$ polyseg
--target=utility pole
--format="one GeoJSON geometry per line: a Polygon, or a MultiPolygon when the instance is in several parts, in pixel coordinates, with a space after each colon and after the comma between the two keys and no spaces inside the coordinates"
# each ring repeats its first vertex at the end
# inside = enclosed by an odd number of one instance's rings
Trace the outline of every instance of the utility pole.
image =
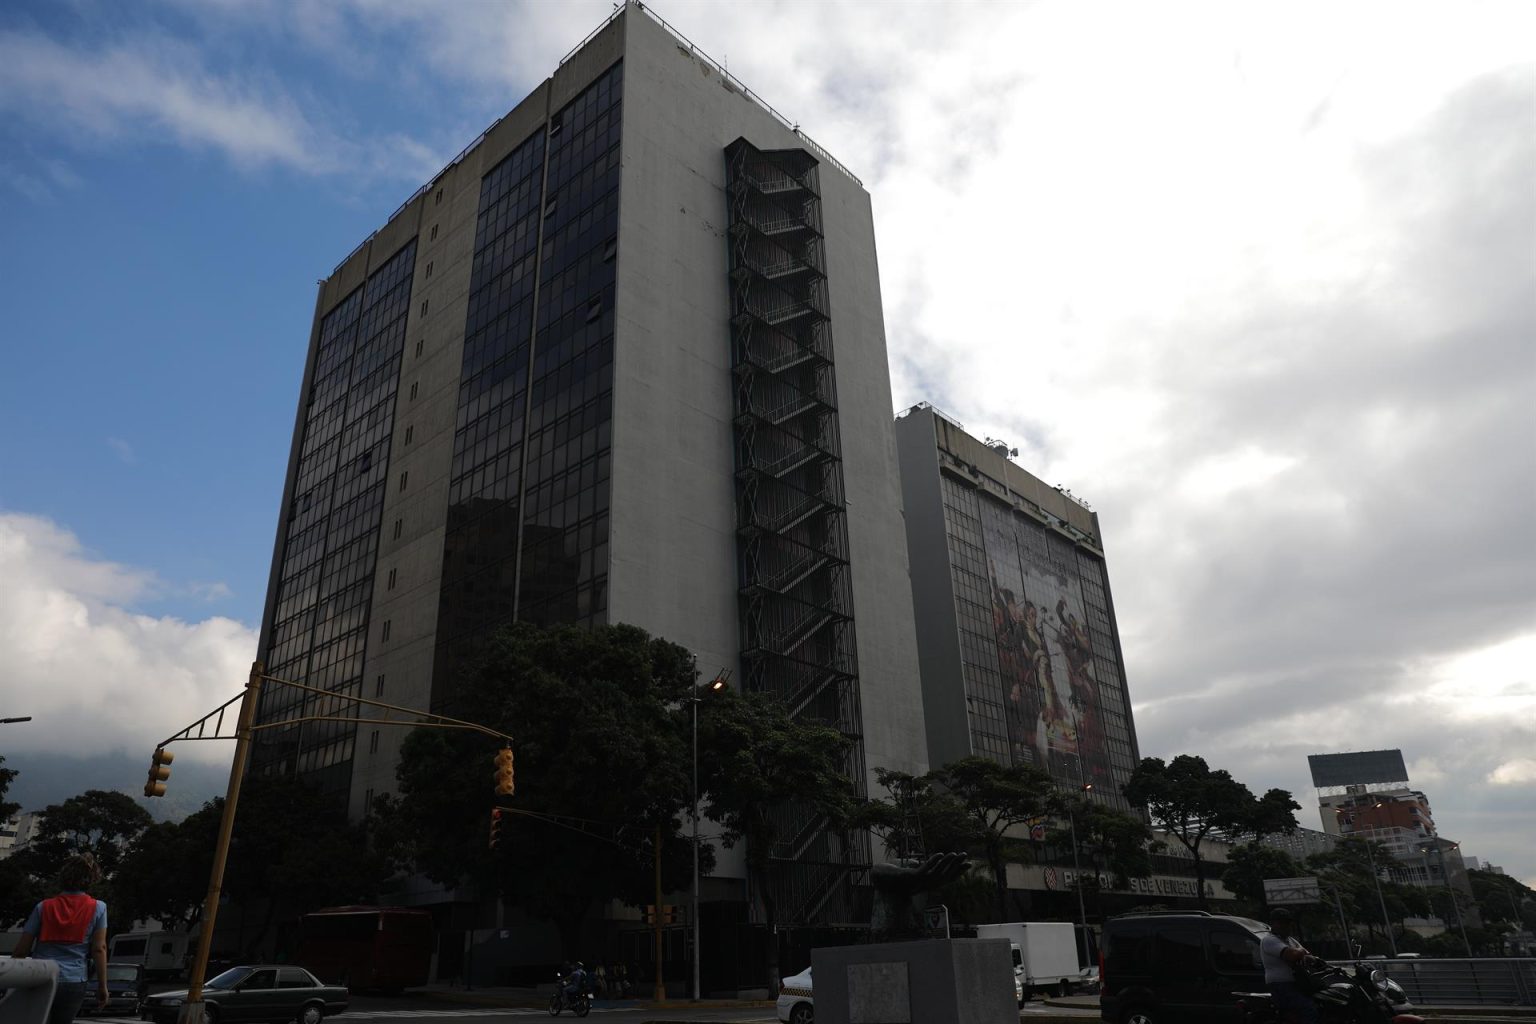
{"type": "Polygon", "coordinates": [[[655,956],[655,979],[653,993],[654,999],[658,1002],[664,1001],[666,997],[663,969],[662,888],[661,857],[662,829],[659,823],[654,830],[654,873],[655,895],[654,932],[655,956]]]}
{"type": "Polygon", "coordinates": [[[699,908],[700,901],[699,884],[699,811],[698,769],[698,707],[700,700],[696,693],[692,698],[692,835],[691,839],[692,881],[691,905],[693,948],[692,953],[692,1001],[700,1001],[700,960],[701,954],[699,908]]]}
{"type": "Polygon", "coordinates": [[[1384,926],[1386,929],[1392,954],[1395,959],[1398,952],[1393,931],[1392,923],[1388,915],[1380,883],[1380,879],[1374,859],[1371,840],[1366,838],[1365,843],[1379,904],[1383,917],[1384,926]]]}
{"type": "Polygon", "coordinates": [[[251,730],[264,673],[263,663],[259,660],[253,663],[241,702],[236,733],[236,747],[232,761],[209,883],[202,915],[196,956],[189,977],[189,990],[178,1016],[178,1024],[204,1024],[203,985],[214,933],[217,912],[237,804],[249,751],[251,730]]]}

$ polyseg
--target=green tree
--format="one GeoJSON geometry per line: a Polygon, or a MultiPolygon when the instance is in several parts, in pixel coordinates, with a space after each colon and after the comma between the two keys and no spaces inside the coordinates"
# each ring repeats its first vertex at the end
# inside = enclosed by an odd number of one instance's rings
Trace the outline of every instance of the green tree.
{"type": "Polygon", "coordinates": [[[931,782],[925,777],[877,766],[874,772],[877,784],[887,793],[885,799],[873,798],[864,800],[851,812],[850,823],[853,827],[867,828],[880,838],[889,854],[899,859],[916,858],[926,851],[922,825],[923,808],[934,799],[931,782]]]}
{"type": "Polygon", "coordinates": [[[22,922],[36,901],[46,895],[18,856],[0,859],[0,930],[16,927],[22,922]]]}
{"type": "Polygon", "coordinates": [[[931,780],[959,806],[970,853],[983,859],[992,874],[995,909],[999,920],[1008,920],[1006,864],[1028,857],[1026,843],[1012,835],[1034,819],[1048,815],[1064,806],[1050,776],[1031,765],[1004,766],[988,758],[970,757],[954,761],[930,773],[931,780]]]}
{"type": "Polygon", "coordinates": [[[170,931],[187,931],[199,919],[206,890],[217,835],[220,806],[207,806],[180,821],[156,823],[142,832],[124,855],[114,880],[114,892],[119,905],[113,908],[118,920],[125,921],[152,917],[170,931]]]}
{"type": "Polygon", "coordinates": [[[17,815],[20,810],[20,804],[7,800],[6,797],[10,786],[15,777],[19,774],[18,770],[4,767],[5,761],[4,755],[0,755],[0,824],[7,822],[17,815]]]}
{"type": "Polygon", "coordinates": [[[1277,788],[1271,788],[1255,801],[1249,811],[1247,829],[1253,833],[1251,842],[1259,843],[1266,835],[1293,835],[1299,827],[1294,814],[1302,808],[1289,791],[1277,788]]]}
{"type": "Polygon", "coordinates": [[[1250,830],[1257,814],[1256,801],[1250,790],[1224,770],[1212,770],[1203,758],[1192,755],[1180,755],[1167,763],[1158,758],[1143,758],[1124,788],[1125,795],[1132,804],[1146,806],[1155,822],[1176,838],[1193,857],[1200,907],[1206,907],[1206,865],[1200,849],[1212,833],[1238,834],[1250,830]]]}
{"type": "Polygon", "coordinates": [[[102,790],[89,790],[60,803],[46,807],[39,817],[36,835],[27,848],[40,864],[58,865],[69,856],[87,853],[92,855],[105,876],[113,876],[126,849],[154,821],[148,812],[125,793],[102,790]]]}
{"type": "MultiPolygon", "coordinates": [[[[852,826],[856,813],[853,784],[846,774],[848,741],[832,727],[793,720],[781,703],[767,694],[744,694],[728,691],[714,695],[700,707],[701,788],[709,801],[705,814],[723,828],[722,843],[728,847],[744,841],[749,880],[772,936],[780,916],[770,875],[780,843],[789,839],[787,823],[796,822],[797,833],[815,828],[832,832],[852,826]]],[[[767,942],[767,969],[770,980],[779,977],[777,941],[767,942]]]]}
{"type": "Polygon", "coordinates": [[[1152,830],[1141,818],[1087,798],[1078,798],[1073,810],[1079,848],[1095,875],[1101,872],[1111,875],[1116,887],[1124,888],[1131,878],[1149,878],[1153,873],[1151,858],[1152,830]]]}
{"type": "Polygon", "coordinates": [[[1221,880],[1228,890],[1245,903],[1249,913],[1262,913],[1266,905],[1264,880],[1270,878],[1288,878],[1299,877],[1305,873],[1301,864],[1284,850],[1260,844],[1242,844],[1233,847],[1229,854],[1227,866],[1221,876],[1221,880]]]}
{"type": "MultiPolygon", "coordinates": [[[[222,888],[242,914],[256,914],[254,930],[243,929],[248,953],[256,956],[278,915],[297,916],[324,906],[376,901],[381,884],[390,873],[389,863],[371,847],[365,827],[340,821],[336,801],[303,779],[289,776],[251,775],[244,780],[222,888]]],[[[190,930],[201,918],[224,802],[219,796],[179,822],[158,823],[144,830],[125,852],[111,885],[119,921],[151,916],[171,930],[190,930]]]]}
{"type": "MultiPolygon", "coordinates": [[[[403,866],[412,866],[442,884],[472,883],[558,926],[567,957],[580,953],[582,927],[596,901],[653,902],[652,867],[654,832],[662,828],[663,888],[676,892],[691,879],[690,844],[677,834],[683,813],[690,805],[689,699],[697,694],[697,674],[689,651],[630,626],[543,629],[526,623],[504,629],[492,639],[482,665],[463,680],[455,695],[454,715],[515,736],[517,791],[503,820],[503,840],[496,852],[488,848],[495,743],[478,734],[422,728],[406,737],[397,771],[399,796],[378,801],[376,831],[382,846],[403,866]]],[[[713,851],[705,844],[700,856],[707,871],[713,851]]],[[[701,767],[704,757],[704,719],[701,714],[701,767]]],[[[710,695],[702,707],[714,706],[719,695],[710,695]]]]}
{"type": "Polygon", "coordinates": [[[1536,931],[1536,892],[1510,876],[1483,869],[1471,869],[1466,874],[1483,920],[1490,924],[1497,923],[1508,929],[1527,929],[1536,931]]]}

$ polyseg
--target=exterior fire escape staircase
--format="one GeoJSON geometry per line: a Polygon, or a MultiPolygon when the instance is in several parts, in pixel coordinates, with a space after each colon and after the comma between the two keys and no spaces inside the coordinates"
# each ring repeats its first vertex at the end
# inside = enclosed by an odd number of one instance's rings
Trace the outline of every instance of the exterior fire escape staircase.
{"type": "MultiPolygon", "coordinates": [[[[734,376],[739,575],[744,688],[776,695],[794,717],[835,727],[851,740],[846,772],[862,792],[864,773],[846,522],[830,320],[822,241],[817,160],[802,149],[762,151],[740,138],[726,148],[730,302],[734,376]]],[[[839,832],[809,806],[791,805],[777,810],[779,839],[772,852],[774,898],[784,924],[852,920],[853,881],[869,866],[868,839],[839,832]]]]}

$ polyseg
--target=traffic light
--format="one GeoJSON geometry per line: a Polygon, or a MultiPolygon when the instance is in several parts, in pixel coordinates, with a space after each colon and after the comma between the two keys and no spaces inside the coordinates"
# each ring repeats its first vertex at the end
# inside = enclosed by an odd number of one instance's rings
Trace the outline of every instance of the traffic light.
{"type": "Polygon", "coordinates": [[[495,770],[496,791],[498,795],[513,796],[515,791],[514,768],[514,756],[511,747],[507,746],[498,751],[494,758],[495,770]]]}
{"type": "MultiPolygon", "coordinates": [[[[660,924],[671,925],[679,923],[679,908],[675,905],[661,905],[660,910],[660,924]]],[[[656,924],[658,916],[656,905],[645,905],[643,912],[643,921],[647,924],[656,924]]]]}
{"type": "Polygon", "coordinates": [[[498,851],[502,838],[501,832],[503,817],[503,812],[498,808],[492,808],[488,848],[493,851],[498,851]]]}
{"type": "Polygon", "coordinates": [[[170,765],[174,759],[174,754],[162,748],[157,747],[153,754],[144,791],[145,797],[163,797],[166,791],[165,781],[170,777],[170,765]]]}

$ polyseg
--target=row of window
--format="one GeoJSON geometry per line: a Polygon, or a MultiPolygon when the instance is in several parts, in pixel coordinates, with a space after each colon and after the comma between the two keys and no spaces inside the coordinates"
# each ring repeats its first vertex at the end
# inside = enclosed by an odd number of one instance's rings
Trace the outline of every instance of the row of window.
{"type": "MultiPolygon", "coordinates": [[[[304,421],[291,524],[284,542],[274,623],[265,661],[278,676],[353,695],[360,685],[383,499],[382,477],[388,461],[393,411],[415,255],[412,240],[322,319],[318,352],[304,421]]],[[[253,754],[255,770],[292,769],[317,773],[325,786],[344,789],[348,777],[343,765],[351,755],[351,726],[335,723],[308,723],[295,729],[264,733],[253,754]]],[[[262,715],[292,717],[296,706],[313,707],[316,698],[278,686],[262,701],[262,715]]]]}

